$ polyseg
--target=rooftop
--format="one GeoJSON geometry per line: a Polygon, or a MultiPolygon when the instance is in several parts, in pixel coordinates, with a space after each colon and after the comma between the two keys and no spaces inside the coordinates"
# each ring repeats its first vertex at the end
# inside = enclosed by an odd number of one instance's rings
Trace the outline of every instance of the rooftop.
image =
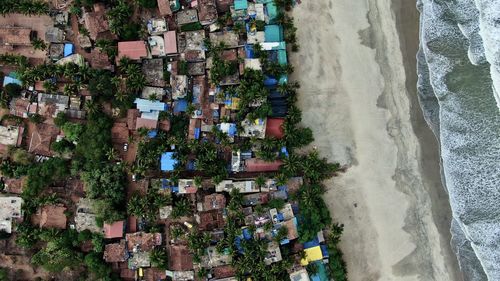
{"type": "Polygon", "coordinates": [[[31,38],[32,32],[30,28],[20,27],[0,27],[0,45],[7,46],[26,46],[31,45],[31,38]]]}
{"type": "Polygon", "coordinates": [[[207,25],[211,24],[215,22],[217,18],[217,8],[215,2],[215,0],[198,0],[198,4],[197,7],[199,12],[198,14],[199,20],[202,25],[207,25]]]}
{"type": "Polygon", "coordinates": [[[67,209],[64,205],[46,205],[41,208],[35,216],[36,218],[34,219],[40,227],[45,228],[51,228],[66,229],[67,218],[65,213],[67,209]]]}
{"type": "Polygon", "coordinates": [[[169,259],[170,269],[176,271],[185,271],[192,270],[193,268],[193,260],[192,256],[189,252],[188,246],[184,245],[171,245],[167,248],[169,248],[169,259]]]}
{"type": "Polygon", "coordinates": [[[159,233],[153,233],[137,232],[135,233],[127,233],[126,236],[127,246],[129,250],[133,252],[140,251],[146,252],[152,250],[156,246],[161,245],[162,241],[162,235],[159,233]]]}
{"type": "Polygon", "coordinates": [[[126,41],[118,42],[118,52],[117,61],[119,62],[120,58],[127,57],[132,60],[139,60],[148,56],[148,52],[146,46],[146,42],[141,40],[142,41],[126,41]]]}
{"type": "Polygon", "coordinates": [[[23,202],[22,198],[14,196],[0,196],[0,231],[3,231],[7,233],[11,233],[12,229],[12,219],[22,219],[22,211],[21,206],[23,202]]]}
{"type": "Polygon", "coordinates": [[[105,239],[106,238],[119,238],[123,237],[124,227],[124,221],[122,220],[123,221],[118,221],[111,224],[109,224],[105,223],[103,229],[105,239]]]}
{"type": "Polygon", "coordinates": [[[198,14],[196,9],[185,9],[176,13],[176,17],[177,23],[178,25],[182,25],[191,23],[198,22],[198,14]]]}
{"type": "Polygon", "coordinates": [[[128,254],[126,250],[126,245],[125,240],[121,240],[120,243],[107,244],[105,247],[104,255],[103,257],[106,262],[123,262],[127,260],[129,255],[128,254]]]}

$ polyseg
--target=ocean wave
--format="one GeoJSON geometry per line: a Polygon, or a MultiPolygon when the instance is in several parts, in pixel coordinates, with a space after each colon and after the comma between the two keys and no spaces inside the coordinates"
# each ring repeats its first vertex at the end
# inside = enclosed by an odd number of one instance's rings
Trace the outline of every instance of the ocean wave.
{"type": "Polygon", "coordinates": [[[500,209],[497,204],[500,200],[500,172],[498,168],[498,162],[500,158],[500,115],[496,104],[500,105],[497,89],[500,89],[500,0],[457,0],[451,1],[423,0],[417,2],[421,13],[420,40],[421,44],[418,56],[419,79],[418,81],[419,99],[424,112],[424,116],[440,142],[443,171],[443,181],[449,194],[454,219],[451,229],[453,237],[452,243],[466,280],[500,280],[500,209]]]}

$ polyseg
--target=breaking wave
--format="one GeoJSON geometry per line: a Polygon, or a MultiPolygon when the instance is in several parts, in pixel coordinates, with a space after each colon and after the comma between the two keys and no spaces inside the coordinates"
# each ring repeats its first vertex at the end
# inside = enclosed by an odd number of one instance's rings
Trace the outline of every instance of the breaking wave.
{"type": "Polygon", "coordinates": [[[460,267],[466,280],[485,280],[496,281],[500,280],[500,94],[500,0],[418,0],[418,7],[421,13],[420,28],[420,49],[418,55],[418,66],[419,80],[418,85],[419,99],[426,119],[440,142],[443,181],[449,194],[453,215],[451,228],[452,236],[452,247],[457,255],[460,267]]]}

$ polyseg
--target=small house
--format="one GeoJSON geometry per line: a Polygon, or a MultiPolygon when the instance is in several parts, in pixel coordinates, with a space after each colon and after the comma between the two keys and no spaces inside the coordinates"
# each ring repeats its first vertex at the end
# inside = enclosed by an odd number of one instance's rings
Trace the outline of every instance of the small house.
{"type": "Polygon", "coordinates": [[[147,47],[145,41],[139,40],[141,41],[126,41],[118,42],[118,51],[117,62],[119,62],[121,58],[126,57],[134,61],[138,61],[143,58],[147,58],[148,56],[148,52],[147,47]]]}
{"type": "Polygon", "coordinates": [[[122,240],[118,243],[107,244],[106,243],[103,257],[106,262],[111,263],[125,262],[129,257],[129,255],[127,251],[126,246],[125,240],[122,240]]]}
{"type": "Polygon", "coordinates": [[[105,223],[103,227],[104,238],[108,239],[115,238],[119,238],[123,237],[123,236],[125,225],[124,221],[120,221],[114,222],[110,224],[109,223],[105,223]]]}
{"type": "Polygon", "coordinates": [[[15,196],[0,196],[0,231],[8,233],[12,233],[12,222],[22,220],[23,214],[21,206],[23,202],[22,198],[15,196]]]}
{"type": "Polygon", "coordinates": [[[24,46],[31,46],[32,32],[31,28],[9,26],[11,27],[0,27],[0,45],[5,47],[24,46]]]}
{"type": "Polygon", "coordinates": [[[38,224],[42,228],[49,228],[66,229],[67,218],[65,213],[67,209],[63,204],[59,204],[57,205],[47,205],[40,208],[37,213],[33,216],[33,220],[34,224],[38,224]]]}

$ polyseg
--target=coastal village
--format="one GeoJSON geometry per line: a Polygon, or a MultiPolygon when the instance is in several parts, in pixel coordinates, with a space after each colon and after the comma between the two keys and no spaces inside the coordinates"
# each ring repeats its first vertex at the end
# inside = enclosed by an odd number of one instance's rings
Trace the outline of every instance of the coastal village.
{"type": "Polygon", "coordinates": [[[322,182],[344,169],[338,164],[327,163],[310,144],[313,140],[312,130],[301,126],[301,110],[295,106],[300,85],[290,80],[294,69],[287,58],[300,47],[295,40],[295,26],[289,12],[297,3],[290,0],[79,0],[69,1],[9,0],[0,9],[0,78],[1,84],[0,163],[0,280],[244,280],[347,281],[345,265],[338,245],[344,226],[333,222],[322,196],[326,189],[322,182]]]}

